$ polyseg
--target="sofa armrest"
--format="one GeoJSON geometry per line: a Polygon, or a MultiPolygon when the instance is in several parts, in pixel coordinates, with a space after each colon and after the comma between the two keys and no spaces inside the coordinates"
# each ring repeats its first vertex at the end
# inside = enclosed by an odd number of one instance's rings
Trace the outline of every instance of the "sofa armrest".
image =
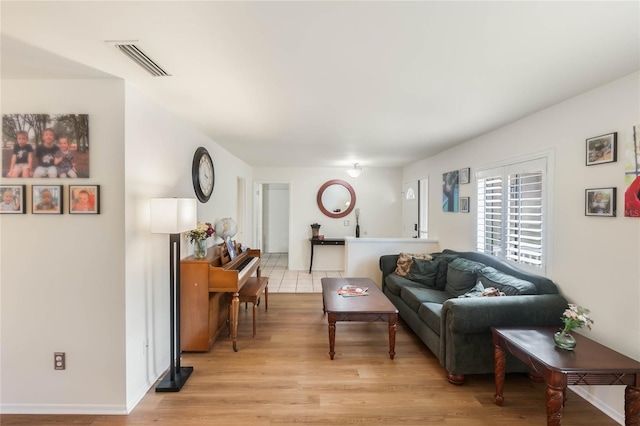
{"type": "Polygon", "coordinates": [[[396,268],[399,255],[395,254],[393,255],[382,255],[379,260],[379,265],[382,272],[382,280],[381,282],[382,288],[384,291],[385,284],[385,280],[386,276],[394,272],[396,268]]]}
{"type": "Polygon", "coordinates": [[[561,317],[567,306],[567,301],[561,295],[556,294],[552,295],[528,295],[492,297],[455,298],[444,301],[441,317],[441,338],[445,337],[445,333],[475,333],[489,331],[490,327],[499,326],[562,326],[561,317]]]}

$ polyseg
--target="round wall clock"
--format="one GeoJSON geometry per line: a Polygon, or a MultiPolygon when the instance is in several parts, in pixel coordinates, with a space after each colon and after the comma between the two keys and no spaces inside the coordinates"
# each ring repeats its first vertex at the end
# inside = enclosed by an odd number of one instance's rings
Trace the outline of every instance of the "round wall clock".
{"type": "Polygon", "coordinates": [[[208,201],[213,191],[215,180],[214,166],[211,158],[206,148],[200,146],[195,152],[192,164],[192,179],[195,192],[196,195],[199,200],[204,203],[208,201]]]}

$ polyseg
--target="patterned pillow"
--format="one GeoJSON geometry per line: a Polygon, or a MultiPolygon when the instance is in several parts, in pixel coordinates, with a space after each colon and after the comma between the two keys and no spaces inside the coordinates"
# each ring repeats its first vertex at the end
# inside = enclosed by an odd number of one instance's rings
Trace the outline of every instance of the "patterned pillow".
{"type": "Polygon", "coordinates": [[[426,260],[431,260],[432,258],[430,254],[424,253],[419,254],[405,253],[400,253],[397,262],[397,267],[394,273],[400,276],[405,277],[409,271],[414,258],[426,260]]]}

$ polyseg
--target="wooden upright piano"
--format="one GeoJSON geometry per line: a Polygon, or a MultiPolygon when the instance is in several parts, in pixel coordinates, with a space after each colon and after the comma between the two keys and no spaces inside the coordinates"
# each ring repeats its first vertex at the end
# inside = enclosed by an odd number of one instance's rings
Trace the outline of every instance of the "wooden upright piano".
{"type": "Polygon", "coordinates": [[[229,327],[234,351],[237,351],[237,330],[239,306],[238,294],[241,288],[254,273],[260,278],[260,249],[248,249],[244,252],[236,249],[238,253],[235,259],[231,260],[225,243],[209,248],[206,259],[197,259],[192,256],[186,258],[181,261],[181,273],[180,306],[181,312],[180,327],[181,351],[208,351],[229,319],[229,327]]]}

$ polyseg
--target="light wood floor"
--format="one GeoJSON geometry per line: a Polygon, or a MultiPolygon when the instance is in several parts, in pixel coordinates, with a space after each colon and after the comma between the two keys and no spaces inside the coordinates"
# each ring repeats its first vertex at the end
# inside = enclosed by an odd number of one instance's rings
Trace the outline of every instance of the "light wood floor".
{"type": "MultiPolygon", "coordinates": [[[[546,425],[545,384],[532,382],[524,375],[506,375],[504,407],[498,407],[493,403],[494,384],[492,375],[469,376],[464,386],[449,385],[437,360],[403,323],[398,326],[395,361],[389,359],[386,323],[337,323],[336,354],[332,362],[329,357],[327,323],[323,314],[320,294],[275,294],[270,295],[268,313],[260,305],[257,338],[251,338],[251,306],[247,313],[241,308],[238,345],[239,351],[235,354],[227,337],[217,341],[209,353],[183,355],[183,366],[194,366],[194,372],[180,393],[156,393],[152,388],[129,416],[46,416],[2,415],[0,421],[1,425],[178,425],[182,426],[199,425],[408,425],[546,425]]],[[[562,425],[603,426],[617,424],[569,390],[562,425]]]]}

